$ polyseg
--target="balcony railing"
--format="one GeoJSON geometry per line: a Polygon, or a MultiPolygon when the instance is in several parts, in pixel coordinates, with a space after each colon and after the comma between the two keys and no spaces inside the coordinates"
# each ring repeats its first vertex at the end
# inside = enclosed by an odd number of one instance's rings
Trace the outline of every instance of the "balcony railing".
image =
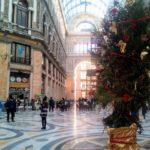
{"type": "Polygon", "coordinates": [[[18,57],[11,57],[11,62],[21,64],[30,65],[31,63],[31,59],[18,57]]]}

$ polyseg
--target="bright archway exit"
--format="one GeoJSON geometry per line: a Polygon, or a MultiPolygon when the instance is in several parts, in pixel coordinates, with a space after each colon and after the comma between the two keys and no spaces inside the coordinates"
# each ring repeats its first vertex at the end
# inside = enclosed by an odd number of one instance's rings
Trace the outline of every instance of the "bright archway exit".
{"type": "Polygon", "coordinates": [[[83,98],[87,98],[92,95],[88,94],[92,91],[91,90],[93,91],[95,87],[93,86],[96,85],[96,78],[93,78],[92,83],[91,85],[91,81],[89,77],[88,76],[89,72],[91,72],[91,70],[95,70],[96,68],[96,67],[92,62],[88,61],[85,61],[78,63],[74,70],[74,100],[77,100],[82,97],[83,98]]]}

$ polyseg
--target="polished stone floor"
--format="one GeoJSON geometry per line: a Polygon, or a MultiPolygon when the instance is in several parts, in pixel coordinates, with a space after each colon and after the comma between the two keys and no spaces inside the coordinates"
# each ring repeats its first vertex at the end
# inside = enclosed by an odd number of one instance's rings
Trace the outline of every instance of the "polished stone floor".
{"type": "MultiPolygon", "coordinates": [[[[38,112],[28,111],[21,111],[16,113],[15,122],[11,122],[7,123],[5,118],[0,119],[0,150],[107,150],[107,145],[108,139],[107,132],[104,128],[101,120],[105,114],[104,112],[88,111],[90,112],[81,112],[73,110],[71,111],[63,112],[57,111],[48,113],[47,122],[48,120],[47,129],[45,130],[41,130],[41,119],[38,112]]],[[[137,134],[137,140],[141,150],[150,150],[150,114],[148,111],[147,115],[147,119],[143,120],[142,116],[140,116],[144,130],[141,135],[137,134]]]]}

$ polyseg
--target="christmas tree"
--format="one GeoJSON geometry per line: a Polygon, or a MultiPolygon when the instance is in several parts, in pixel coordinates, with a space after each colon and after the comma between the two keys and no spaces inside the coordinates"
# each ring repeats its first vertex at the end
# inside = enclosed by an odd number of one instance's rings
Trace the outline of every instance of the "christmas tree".
{"type": "Polygon", "coordinates": [[[117,0],[114,0],[114,4],[112,8],[108,12],[105,17],[101,26],[94,34],[97,40],[97,47],[96,51],[92,51],[91,54],[96,57],[96,58],[102,66],[99,72],[98,87],[95,96],[104,107],[109,104],[113,104],[113,110],[112,114],[107,117],[103,119],[104,125],[115,128],[118,127],[129,126],[134,122],[142,130],[138,116],[140,108],[146,105],[150,100],[150,78],[149,74],[150,70],[150,5],[146,6],[144,4],[144,0],[130,0],[126,1],[126,3],[121,5],[117,0]]]}

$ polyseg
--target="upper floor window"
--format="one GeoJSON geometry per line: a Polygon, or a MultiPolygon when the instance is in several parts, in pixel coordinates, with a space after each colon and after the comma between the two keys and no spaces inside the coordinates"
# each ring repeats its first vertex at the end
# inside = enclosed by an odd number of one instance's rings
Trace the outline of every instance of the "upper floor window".
{"type": "Polygon", "coordinates": [[[86,88],[86,82],[81,82],[80,86],[82,90],[85,90],[86,88]]]}
{"type": "Polygon", "coordinates": [[[28,4],[26,0],[21,0],[18,2],[17,9],[17,14],[16,23],[21,26],[28,27],[28,4]]]}
{"type": "Polygon", "coordinates": [[[48,38],[48,42],[50,45],[51,39],[51,27],[49,27],[49,31],[48,38]]]}
{"type": "Polygon", "coordinates": [[[31,62],[31,48],[28,46],[21,44],[16,43],[12,43],[11,53],[12,57],[11,58],[11,62],[25,64],[29,65],[31,62]]]}
{"type": "Polygon", "coordinates": [[[47,55],[43,54],[43,62],[42,67],[44,71],[46,68],[46,56],[47,55]]]}
{"type": "Polygon", "coordinates": [[[51,75],[51,61],[49,61],[49,67],[48,71],[51,75]]]}
{"type": "Polygon", "coordinates": [[[47,16],[43,15],[43,34],[45,37],[46,26],[45,28],[46,21],[46,17],[47,16]]]}
{"type": "Polygon", "coordinates": [[[81,80],[85,80],[86,78],[86,72],[85,71],[83,72],[84,71],[80,72],[80,78],[81,80]]]}
{"type": "Polygon", "coordinates": [[[54,53],[55,45],[55,38],[53,34],[53,41],[52,50],[54,53]]]}

